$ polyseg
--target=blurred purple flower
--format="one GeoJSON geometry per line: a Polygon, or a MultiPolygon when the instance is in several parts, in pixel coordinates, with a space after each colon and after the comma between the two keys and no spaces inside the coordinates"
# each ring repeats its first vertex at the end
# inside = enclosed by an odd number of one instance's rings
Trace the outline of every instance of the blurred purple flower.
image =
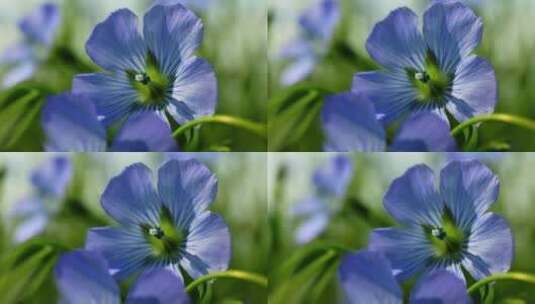
{"type": "MultiPolygon", "coordinates": [[[[370,152],[383,151],[387,150],[386,135],[383,125],[377,119],[373,103],[369,101],[367,97],[362,94],[358,95],[351,93],[344,93],[327,97],[321,113],[322,124],[326,138],[325,151],[347,152],[351,151],[370,152]]],[[[453,151],[457,150],[456,142],[450,134],[449,125],[433,113],[420,112],[412,115],[401,125],[388,151],[403,151],[407,152],[424,151],[453,151]]]]}
{"type": "Polygon", "coordinates": [[[72,176],[72,169],[70,160],[65,157],[56,157],[46,161],[33,171],[31,175],[31,182],[33,186],[33,193],[28,197],[16,203],[10,213],[11,217],[16,223],[14,238],[15,242],[23,242],[43,232],[51,217],[58,212],[69,182],[72,176]]]}
{"type": "Polygon", "coordinates": [[[353,166],[351,161],[347,156],[339,155],[329,160],[325,166],[316,170],[312,179],[315,189],[314,195],[303,200],[295,204],[292,208],[291,213],[296,216],[302,219],[302,222],[297,229],[295,236],[296,241],[300,244],[309,242],[321,234],[326,228],[333,213],[337,211],[336,200],[341,200],[345,195],[347,187],[353,176],[353,166]]]}
{"type": "Polygon", "coordinates": [[[73,93],[87,96],[96,106],[96,112],[106,127],[135,113],[149,111],[153,112],[166,121],[168,113],[177,123],[181,124],[199,117],[213,115],[217,100],[217,82],[213,68],[207,61],[198,57],[194,54],[201,43],[203,35],[203,23],[192,11],[179,4],[173,5],[153,5],[143,19],[143,36],[138,31],[138,17],[128,9],[122,9],[115,12],[104,21],[96,26],[86,45],[86,52],[96,64],[103,68],[107,72],[78,75],[73,81],[73,93]]]}
{"type": "Polygon", "coordinates": [[[479,280],[494,273],[507,271],[511,266],[513,255],[513,236],[506,220],[500,216],[487,211],[498,198],[499,184],[498,178],[483,163],[472,161],[452,161],[442,169],[440,176],[440,190],[435,189],[435,177],[431,169],[424,165],[413,166],[405,174],[393,181],[384,198],[384,205],[387,211],[404,226],[397,228],[385,228],[375,229],[370,236],[369,249],[382,252],[389,259],[396,277],[400,280],[404,280],[417,273],[438,270],[447,270],[464,281],[463,267],[474,279],[479,280]]]}
{"type": "Polygon", "coordinates": [[[100,252],[108,262],[111,274],[116,278],[122,280],[135,273],[162,268],[170,270],[182,281],[181,270],[185,270],[190,277],[197,278],[210,272],[227,270],[231,252],[229,229],[221,217],[207,210],[215,198],[217,191],[217,178],[204,165],[194,160],[184,161],[170,160],[159,169],[157,190],[154,188],[151,169],[140,163],[129,166],[119,175],[111,179],[102,195],[101,202],[106,212],[121,225],[117,227],[92,228],[88,233],[86,241],[86,249],[100,252]]]}
{"type": "Polygon", "coordinates": [[[282,59],[286,59],[292,61],[291,65],[284,71],[280,82],[285,85],[292,85],[304,79],[310,75],[318,61],[327,53],[329,44],[331,41],[340,18],[340,10],[338,0],[319,0],[318,3],[303,12],[299,19],[300,32],[298,37],[283,47],[279,55],[282,59]]]}
{"type": "MultiPolygon", "coordinates": [[[[61,298],[61,303],[75,304],[80,303],[98,303],[117,304],[121,303],[120,289],[117,283],[109,273],[106,261],[99,253],[82,250],[76,250],[63,254],[60,258],[55,269],[56,284],[59,290],[61,298]]],[[[130,289],[125,303],[182,304],[190,303],[182,281],[175,276],[170,270],[162,269],[155,269],[145,272],[139,276],[134,284],[130,289]]]]}
{"type": "MultiPolygon", "coordinates": [[[[381,253],[371,251],[363,250],[352,254],[348,254],[343,258],[338,271],[339,279],[346,296],[347,303],[356,304],[373,304],[377,303],[388,304],[402,304],[404,299],[401,288],[394,276],[389,261],[381,253]]],[[[416,284],[411,293],[409,303],[414,304],[447,304],[451,303],[462,304],[467,304],[471,302],[463,281],[446,271],[435,271],[423,275],[416,284]]]]}
{"type": "Polygon", "coordinates": [[[63,94],[57,96],[49,97],[42,111],[42,125],[47,138],[46,149],[48,151],[91,152],[105,151],[142,152],[154,152],[177,151],[178,147],[172,136],[170,127],[157,114],[150,112],[139,112],[129,117],[115,136],[112,144],[108,148],[106,128],[101,123],[98,118],[93,104],[84,95],[63,94]]]}
{"type": "Polygon", "coordinates": [[[53,4],[43,4],[21,20],[18,25],[24,36],[24,40],[8,48],[0,57],[0,66],[7,66],[8,70],[2,81],[2,87],[7,87],[15,85],[30,78],[34,73],[40,63],[45,60],[52,48],[60,23],[60,12],[58,7],[53,4]]]}
{"type": "Polygon", "coordinates": [[[433,1],[425,12],[423,26],[423,35],[418,27],[418,17],[408,8],[400,8],[391,12],[387,18],[376,24],[368,39],[366,47],[371,57],[386,69],[380,71],[357,73],[354,78],[353,91],[358,94],[364,94],[373,102],[379,118],[385,123],[390,123],[418,111],[435,113],[448,123],[447,113],[451,114],[457,121],[463,121],[474,116],[493,112],[497,101],[497,83],[494,70],[489,62],[472,53],[481,41],[483,28],[482,21],[471,9],[460,1],[433,1]]]}

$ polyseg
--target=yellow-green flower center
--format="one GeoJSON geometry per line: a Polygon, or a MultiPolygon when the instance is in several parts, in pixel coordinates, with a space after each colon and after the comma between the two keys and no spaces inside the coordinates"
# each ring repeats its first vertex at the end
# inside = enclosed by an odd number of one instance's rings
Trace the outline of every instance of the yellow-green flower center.
{"type": "Polygon", "coordinates": [[[185,238],[185,233],[176,226],[168,209],[164,208],[161,211],[159,224],[155,226],[146,225],[142,226],[143,233],[150,245],[154,256],[160,258],[176,258],[179,254],[185,238]]]}
{"type": "Polygon", "coordinates": [[[423,103],[434,102],[443,102],[447,94],[451,91],[452,81],[453,77],[442,71],[439,66],[434,55],[430,51],[426,58],[424,70],[407,69],[407,73],[410,80],[417,93],[417,100],[423,103]]]}
{"type": "Polygon", "coordinates": [[[441,223],[439,227],[428,226],[424,227],[427,237],[433,248],[435,257],[440,258],[457,259],[462,253],[466,245],[466,237],[464,232],[458,228],[450,212],[447,208],[443,215],[441,223]]]}
{"type": "Polygon", "coordinates": [[[150,53],[149,53],[146,60],[146,66],[144,71],[126,71],[131,84],[138,93],[138,103],[143,106],[159,106],[165,103],[170,89],[170,84],[172,83],[168,76],[161,73],[156,58],[150,53]]]}

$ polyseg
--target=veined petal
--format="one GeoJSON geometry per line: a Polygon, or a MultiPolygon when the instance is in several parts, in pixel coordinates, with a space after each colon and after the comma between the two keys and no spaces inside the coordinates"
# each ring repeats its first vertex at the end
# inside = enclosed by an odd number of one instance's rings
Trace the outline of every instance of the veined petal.
{"type": "Polygon", "coordinates": [[[191,303],[185,289],[182,280],[176,276],[173,272],[163,268],[161,269],[153,269],[145,272],[139,276],[135,283],[131,288],[125,303],[132,304],[164,303],[175,304],[186,304],[191,303]]]}
{"type": "Polygon", "coordinates": [[[404,229],[392,228],[382,228],[373,230],[370,236],[368,248],[369,250],[381,252],[390,261],[394,275],[400,280],[405,280],[414,274],[424,269],[428,260],[434,255],[433,250],[431,245],[427,239],[423,230],[420,226],[415,225],[404,229]]]}
{"type": "Polygon", "coordinates": [[[93,104],[83,96],[77,95],[64,94],[53,97],[49,97],[42,111],[42,125],[47,138],[46,147],[47,151],[75,152],[106,151],[106,133],[105,129],[98,120],[95,108],[93,104]]]}
{"type": "Polygon", "coordinates": [[[110,180],[101,197],[102,206],[107,213],[118,222],[124,225],[132,224],[136,225],[145,224],[157,225],[159,222],[159,216],[161,205],[159,197],[155,190],[152,179],[152,171],[142,163],[136,163],[124,169],[121,173],[110,180]]]}
{"type": "Polygon", "coordinates": [[[134,13],[127,9],[122,9],[113,13],[103,22],[97,25],[93,31],[86,45],[86,50],[88,54],[95,63],[105,69],[111,71],[120,71],[133,70],[138,72],[144,70],[147,51],[145,44],[138,30],[138,18],[134,13]]]}
{"type": "Polygon", "coordinates": [[[213,68],[206,60],[195,57],[189,57],[181,62],[176,71],[176,78],[173,85],[172,98],[168,107],[169,112],[179,124],[183,124],[188,121],[197,118],[214,114],[218,96],[217,81],[213,68]]]}
{"type": "Polygon", "coordinates": [[[36,41],[45,45],[49,46],[53,43],[61,20],[60,11],[57,5],[48,3],[40,6],[28,16],[22,19],[19,23],[19,27],[21,30],[27,37],[31,41],[36,41]]]}
{"type": "Polygon", "coordinates": [[[321,167],[314,172],[313,179],[314,184],[320,193],[340,198],[345,195],[347,187],[353,176],[353,165],[351,159],[344,155],[339,155],[330,159],[327,164],[321,167]]]}
{"type": "Polygon", "coordinates": [[[57,285],[61,295],[62,303],[76,304],[77,303],[104,303],[111,304],[120,303],[120,293],[118,285],[108,272],[107,264],[103,257],[96,252],[81,250],[76,250],[62,255],[57,264],[55,270],[56,285],[57,285]]]}
{"type": "Polygon", "coordinates": [[[411,292],[410,303],[413,304],[427,304],[431,303],[436,304],[447,304],[451,303],[464,304],[468,304],[472,302],[467,292],[464,282],[454,275],[447,271],[434,271],[436,272],[429,273],[421,277],[411,292]]]}
{"type": "Polygon", "coordinates": [[[197,215],[191,224],[185,245],[184,252],[180,264],[192,278],[197,278],[210,272],[227,270],[230,259],[231,253],[231,244],[230,235],[228,227],[222,218],[218,215],[209,212],[205,212],[197,215]]]}
{"type": "Polygon", "coordinates": [[[462,263],[465,268],[474,278],[478,280],[495,273],[506,272],[510,269],[514,254],[514,242],[512,233],[506,220],[498,215],[491,213],[486,213],[480,217],[473,223],[468,241],[467,252],[468,253],[462,263]]]}
{"type": "Polygon", "coordinates": [[[374,303],[393,304],[401,304],[403,300],[402,290],[393,275],[389,261],[380,253],[371,251],[362,250],[354,254],[348,254],[343,258],[338,270],[339,279],[346,296],[347,302],[353,304],[370,304],[374,303]]]}
{"type": "Polygon", "coordinates": [[[418,27],[418,18],[416,14],[406,7],[394,10],[384,20],[376,24],[366,43],[366,47],[371,57],[387,69],[403,69],[412,68],[418,70],[423,70],[426,52],[426,46],[421,33],[418,27]]]}
{"type": "Polygon", "coordinates": [[[137,152],[163,152],[178,151],[178,146],[172,136],[170,127],[160,116],[152,112],[140,112],[130,117],[121,128],[114,140],[112,147],[112,151],[137,152]]]}
{"type": "Polygon", "coordinates": [[[70,160],[66,157],[59,156],[50,159],[41,164],[39,167],[32,172],[31,179],[32,184],[37,188],[40,194],[53,197],[59,199],[63,196],[70,181],[72,176],[72,166],[70,160]]]}
{"type": "Polygon", "coordinates": [[[443,209],[443,204],[442,199],[435,186],[434,182],[435,178],[432,170],[428,167],[424,165],[418,165],[410,168],[400,177],[394,180],[385,194],[384,199],[384,204],[385,208],[397,221],[407,224],[416,224],[420,225],[425,224],[436,227],[440,226],[443,209]]]}
{"type": "Polygon", "coordinates": [[[442,169],[440,177],[440,191],[443,199],[446,205],[451,211],[457,225],[464,230],[468,229],[477,216],[485,213],[492,204],[497,200],[499,192],[499,181],[496,175],[490,169],[480,162],[475,159],[470,161],[455,161],[451,162],[442,169]]]}

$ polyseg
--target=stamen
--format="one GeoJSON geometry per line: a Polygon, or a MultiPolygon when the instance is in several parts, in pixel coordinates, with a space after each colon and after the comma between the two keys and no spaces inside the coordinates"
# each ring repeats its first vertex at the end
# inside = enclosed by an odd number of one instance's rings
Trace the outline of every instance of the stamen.
{"type": "Polygon", "coordinates": [[[164,234],[163,230],[159,227],[149,228],[148,232],[150,235],[155,237],[159,239],[163,238],[165,234],[164,234]]]}
{"type": "Polygon", "coordinates": [[[134,80],[137,82],[139,82],[146,85],[147,84],[150,82],[150,77],[145,73],[137,73],[136,75],[135,73],[134,80]]]}
{"type": "Polygon", "coordinates": [[[425,83],[425,82],[429,81],[429,76],[425,71],[423,72],[418,72],[414,74],[415,79],[421,81],[425,83]]]}
{"type": "Polygon", "coordinates": [[[431,230],[431,234],[435,237],[441,240],[444,240],[446,237],[447,236],[445,232],[442,228],[434,228],[431,230]]]}

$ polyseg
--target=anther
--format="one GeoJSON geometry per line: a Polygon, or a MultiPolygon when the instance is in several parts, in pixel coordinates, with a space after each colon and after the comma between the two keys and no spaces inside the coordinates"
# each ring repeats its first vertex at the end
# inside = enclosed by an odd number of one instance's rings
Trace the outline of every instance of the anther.
{"type": "Polygon", "coordinates": [[[416,80],[418,80],[424,82],[424,83],[428,81],[429,79],[429,75],[425,72],[416,72],[414,76],[416,80]]]}
{"type": "Polygon", "coordinates": [[[164,237],[164,233],[162,229],[158,227],[153,227],[155,228],[150,228],[148,231],[148,233],[152,236],[156,237],[156,238],[160,239],[164,237]]]}
{"type": "Polygon", "coordinates": [[[145,73],[137,73],[136,75],[135,73],[134,80],[137,82],[139,82],[146,85],[147,84],[150,82],[150,77],[145,73]]]}
{"type": "Polygon", "coordinates": [[[446,238],[446,234],[442,228],[434,228],[431,230],[431,234],[435,237],[442,240],[446,238]]]}

